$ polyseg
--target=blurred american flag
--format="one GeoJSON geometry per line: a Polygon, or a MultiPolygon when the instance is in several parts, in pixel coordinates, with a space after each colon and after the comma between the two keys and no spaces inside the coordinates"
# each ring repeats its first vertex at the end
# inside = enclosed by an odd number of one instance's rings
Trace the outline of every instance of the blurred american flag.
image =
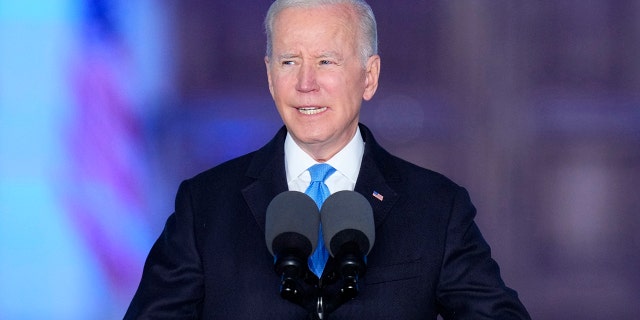
{"type": "Polygon", "coordinates": [[[118,2],[111,0],[86,0],[82,2],[81,23],[78,29],[78,47],[71,68],[71,83],[75,104],[75,112],[70,124],[68,135],[70,181],[65,198],[71,220],[89,252],[94,255],[94,259],[108,283],[112,295],[117,299],[125,301],[131,297],[138,283],[143,262],[147,252],[150,239],[149,231],[147,198],[144,185],[146,176],[144,139],[141,120],[136,112],[130,84],[134,76],[130,51],[122,36],[123,28],[118,19],[118,2]]]}

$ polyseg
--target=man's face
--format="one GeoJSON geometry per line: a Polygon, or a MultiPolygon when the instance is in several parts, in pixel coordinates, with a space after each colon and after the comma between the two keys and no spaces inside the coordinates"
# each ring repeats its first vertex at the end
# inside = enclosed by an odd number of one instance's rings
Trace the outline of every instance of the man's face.
{"type": "Polygon", "coordinates": [[[288,8],[279,13],[273,26],[272,43],[272,57],[265,57],[270,91],[280,115],[289,132],[298,145],[318,161],[328,160],[347,144],[356,132],[362,100],[372,99],[377,87],[379,70],[379,59],[377,55],[369,58],[365,67],[358,49],[356,19],[345,5],[333,5],[315,8],[288,8]]]}

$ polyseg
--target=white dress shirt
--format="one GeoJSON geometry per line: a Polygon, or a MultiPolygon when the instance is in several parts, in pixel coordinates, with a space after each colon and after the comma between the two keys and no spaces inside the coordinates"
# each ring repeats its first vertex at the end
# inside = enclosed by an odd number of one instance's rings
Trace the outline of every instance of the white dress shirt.
{"type": "MultiPolygon", "coordinates": [[[[332,195],[336,191],[348,190],[353,191],[359,172],[364,151],[364,142],[358,128],[354,136],[346,146],[330,159],[325,162],[337,170],[324,181],[332,195]]],[[[308,168],[317,163],[314,159],[302,150],[288,133],[286,138],[284,147],[285,153],[285,167],[288,186],[290,191],[296,191],[305,192],[311,181],[311,177],[308,168]]]]}

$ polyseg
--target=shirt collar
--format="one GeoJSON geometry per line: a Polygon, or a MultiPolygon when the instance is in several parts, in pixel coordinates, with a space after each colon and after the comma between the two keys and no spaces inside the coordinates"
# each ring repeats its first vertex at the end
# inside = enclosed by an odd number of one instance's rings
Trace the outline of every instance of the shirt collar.
{"type": "MultiPolygon", "coordinates": [[[[364,151],[364,143],[361,134],[358,126],[354,136],[346,146],[330,159],[325,162],[335,168],[337,172],[341,173],[355,184],[357,179],[364,151]]],[[[285,158],[285,168],[288,183],[298,178],[307,171],[309,167],[317,163],[313,158],[306,153],[296,144],[288,132],[284,144],[285,158]]]]}

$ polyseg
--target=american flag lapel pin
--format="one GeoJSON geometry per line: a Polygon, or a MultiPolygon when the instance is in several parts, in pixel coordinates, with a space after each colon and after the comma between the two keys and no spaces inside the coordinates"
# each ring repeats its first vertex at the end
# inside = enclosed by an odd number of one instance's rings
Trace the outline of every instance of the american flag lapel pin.
{"type": "Polygon", "coordinates": [[[378,193],[377,191],[373,191],[372,196],[381,201],[383,201],[383,197],[384,198],[382,194],[378,193]]]}

